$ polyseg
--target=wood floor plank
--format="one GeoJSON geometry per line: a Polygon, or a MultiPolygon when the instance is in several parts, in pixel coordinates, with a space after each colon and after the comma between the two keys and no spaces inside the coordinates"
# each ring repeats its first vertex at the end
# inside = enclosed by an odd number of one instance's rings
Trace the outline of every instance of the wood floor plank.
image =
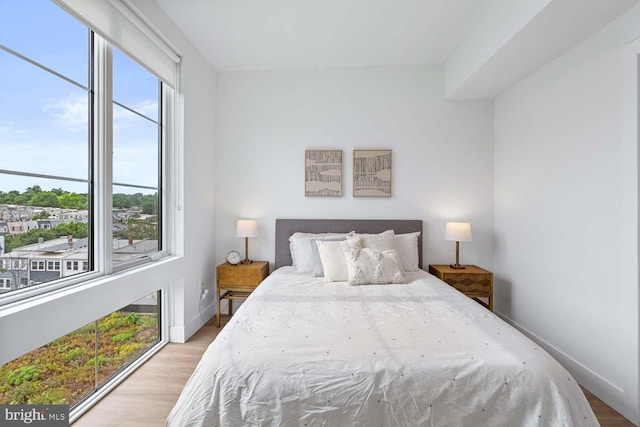
{"type": "MultiPolygon", "coordinates": [[[[221,329],[216,328],[213,321],[210,321],[185,344],[168,344],[158,353],[74,423],[74,427],[156,427],[163,426],[166,418],[203,353],[221,329]]],[[[587,391],[583,390],[602,427],[633,427],[632,423],[587,391]]],[[[226,323],[228,316],[221,316],[222,327],[226,323]]]]}

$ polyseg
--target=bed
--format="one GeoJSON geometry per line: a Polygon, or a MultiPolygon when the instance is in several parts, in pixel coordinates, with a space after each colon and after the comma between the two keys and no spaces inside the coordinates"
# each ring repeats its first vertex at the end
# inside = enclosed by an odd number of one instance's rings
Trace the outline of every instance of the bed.
{"type": "Polygon", "coordinates": [[[276,269],[245,301],[206,351],[167,419],[167,426],[571,426],[598,426],[597,421],[581,389],[569,373],[544,350],[479,304],[422,270],[406,272],[404,284],[353,286],[346,282],[328,282],[312,273],[299,273],[291,266],[288,237],[295,232],[323,233],[352,231],[372,233],[393,229],[398,233],[422,231],[422,221],[278,220],[276,226],[276,269]]]}

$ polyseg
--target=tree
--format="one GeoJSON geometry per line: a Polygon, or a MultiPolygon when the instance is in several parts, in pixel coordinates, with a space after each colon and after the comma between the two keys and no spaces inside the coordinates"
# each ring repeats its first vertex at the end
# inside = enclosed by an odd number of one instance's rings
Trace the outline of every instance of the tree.
{"type": "Polygon", "coordinates": [[[37,192],[33,196],[27,203],[28,206],[57,207],[59,207],[58,196],[53,192],[37,192]]]}
{"type": "Polygon", "coordinates": [[[56,237],[60,237],[72,235],[75,238],[84,238],[88,236],[88,226],[86,223],[76,222],[70,222],[72,223],[61,224],[51,229],[54,233],[56,237]]]}
{"type": "Polygon", "coordinates": [[[88,236],[88,225],[84,223],[73,222],[73,223],[62,224],[47,230],[48,229],[34,229],[18,235],[7,235],[5,238],[5,251],[6,253],[10,252],[16,248],[37,243],[39,238],[43,238],[44,241],[66,236],[71,235],[75,238],[83,238],[88,236]]]}
{"type": "Polygon", "coordinates": [[[34,229],[21,234],[13,235],[9,235],[5,236],[5,252],[7,253],[12,251],[16,248],[32,244],[37,243],[39,238],[43,238],[45,241],[53,239],[56,237],[52,230],[52,229],[47,230],[43,229],[34,229]]]}
{"type": "Polygon", "coordinates": [[[40,186],[36,185],[29,187],[25,190],[25,193],[34,194],[36,194],[43,191],[40,186]]]}
{"type": "Polygon", "coordinates": [[[78,194],[74,192],[65,192],[61,195],[57,196],[58,205],[62,208],[75,209],[87,209],[88,205],[88,199],[86,195],[78,194]]]}
{"type": "Polygon", "coordinates": [[[12,203],[16,205],[20,205],[25,206],[27,205],[31,197],[31,195],[27,193],[16,195],[12,203]]]}
{"type": "Polygon", "coordinates": [[[132,206],[129,198],[128,195],[120,193],[115,193],[117,194],[113,194],[113,207],[122,208],[129,208],[132,206]]]}
{"type": "Polygon", "coordinates": [[[140,207],[141,207],[144,214],[157,214],[157,193],[154,195],[146,195],[142,198],[140,207]]]}
{"type": "Polygon", "coordinates": [[[6,193],[2,192],[0,192],[0,203],[5,204],[16,204],[15,201],[18,196],[20,196],[20,193],[16,190],[12,190],[6,193]]]}

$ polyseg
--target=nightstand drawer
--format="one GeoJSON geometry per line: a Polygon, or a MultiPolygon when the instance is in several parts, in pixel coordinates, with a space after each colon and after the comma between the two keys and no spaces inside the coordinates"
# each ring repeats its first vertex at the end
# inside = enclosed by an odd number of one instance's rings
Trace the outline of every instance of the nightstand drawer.
{"type": "Polygon", "coordinates": [[[463,292],[490,292],[492,283],[492,279],[490,274],[478,274],[468,273],[464,274],[452,273],[445,273],[441,279],[450,285],[463,292]]]}
{"type": "Polygon", "coordinates": [[[257,261],[249,265],[249,268],[244,265],[238,265],[234,266],[230,265],[222,265],[217,268],[217,281],[219,286],[224,288],[227,285],[238,287],[254,288],[261,283],[268,274],[268,263],[257,261]]]}
{"type": "Polygon", "coordinates": [[[448,265],[429,265],[429,272],[459,291],[470,297],[475,299],[490,310],[493,311],[493,273],[483,269],[474,265],[468,265],[463,269],[455,269],[448,265]],[[476,298],[487,298],[487,303],[479,300],[476,298]]]}

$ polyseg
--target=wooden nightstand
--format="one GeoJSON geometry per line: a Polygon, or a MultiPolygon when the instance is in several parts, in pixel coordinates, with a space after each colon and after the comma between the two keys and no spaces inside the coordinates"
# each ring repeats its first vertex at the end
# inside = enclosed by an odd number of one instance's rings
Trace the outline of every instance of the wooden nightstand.
{"type": "Polygon", "coordinates": [[[464,269],[454,269],[447,265],[429,265],[429,272],[469,297],[473,298],[491,311],[493,311],[493,273],[474,265],[466,265],[464,269]],[[488,304],[480,300],[477,298],[488,298],[488,304]]]}
{"type": "Polygon", "coordinates": [[[269,274],[269,263],[266,261],[254,261],[251,263],[234,265],[227,263],[217,266],[216,273],[217,304],[216,327],[220,328],[220,302],[224,299],[228,300],[228,313],[230,317],[232,313],[232,300],[241,299],[246,299],[251,293],[269,274]],[[226,292],[221,293],[222,289],[226,292]]]}

